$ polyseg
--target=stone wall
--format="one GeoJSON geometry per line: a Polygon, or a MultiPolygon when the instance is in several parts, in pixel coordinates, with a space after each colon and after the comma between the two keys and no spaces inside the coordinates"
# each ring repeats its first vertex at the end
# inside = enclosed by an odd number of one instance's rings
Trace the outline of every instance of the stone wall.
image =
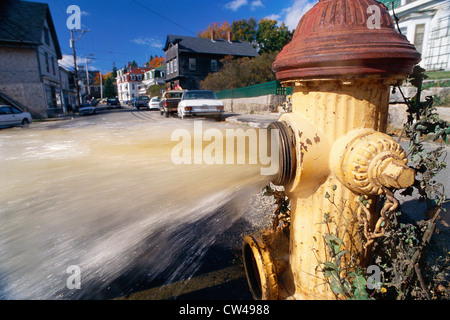
{"type": "Polygon", "coordinates": [[[23,105],[27,112],[30,112],[34,118],[46,117],[46,113],[47,107],[44,88],[40,78],[39,67],[37,62],[36,51],[34,48],[20,48],[0,47],[0,91],[12,99],[23,105]]]}
{"type": "Polygon", "coordinates": [[[276,111],[278,106],[281,106],[286,100],[286,96],[272,94],[258,97],[245,98],[225,99],[221,99],[224,103],[225,112],[248,113],[253,113],[251,112],[262,113],[276,111]]]}

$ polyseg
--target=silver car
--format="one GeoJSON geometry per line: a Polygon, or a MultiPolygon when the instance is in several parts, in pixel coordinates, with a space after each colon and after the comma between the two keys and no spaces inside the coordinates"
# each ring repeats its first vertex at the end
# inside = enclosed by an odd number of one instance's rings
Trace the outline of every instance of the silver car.
{"type": "Polygon", "coordinates": [[[0,105],[0,128],[3,128],[17,126],[22,126],[26,127],[32,122],[32,118],[29,112],[21,112],[18,108],[8,105],[0,105]]]}

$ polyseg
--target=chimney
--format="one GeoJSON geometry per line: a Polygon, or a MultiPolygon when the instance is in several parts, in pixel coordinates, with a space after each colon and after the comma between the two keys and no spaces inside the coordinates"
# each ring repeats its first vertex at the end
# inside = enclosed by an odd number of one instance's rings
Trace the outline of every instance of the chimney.
{"type": "Polygon", "coordinates": [[[215,40],[215,32],[213,29],[211,32],[211,41],[214,42],[215,40]]]}
{"type": "Polygon", "coordinates": [[[228,42],[230,42],[231,44],[232,40],[233,35],[231,31],[230,31],[227,33],[228,37],[228,42]]]}

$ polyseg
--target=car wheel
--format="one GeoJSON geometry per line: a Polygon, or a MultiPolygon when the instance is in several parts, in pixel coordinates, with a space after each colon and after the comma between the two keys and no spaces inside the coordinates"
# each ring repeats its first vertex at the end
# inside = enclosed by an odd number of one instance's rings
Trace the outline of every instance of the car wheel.
{"type": "Polygon", "coordinates": [[[165,117],[168,118],[169,118],[169,111],[165,111],[165,117]]]}
{"type": "Polygon", "coordinates": [[[29,120],[25,118],[22,120],[21,126],[25,128],[28,128],[29,126],[29,120]]]}

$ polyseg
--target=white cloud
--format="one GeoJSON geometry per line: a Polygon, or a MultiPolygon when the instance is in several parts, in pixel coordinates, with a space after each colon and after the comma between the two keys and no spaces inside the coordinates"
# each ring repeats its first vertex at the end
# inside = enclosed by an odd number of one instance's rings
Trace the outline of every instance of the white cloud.
{"type": "Polygon", "coordinates": [[[239,8],[248,4],[248,1],[246,0],[233,0],[225,5],[226,8],[231,10],[233,11],[237,11],[239,8]]]}
{"type": "Polygon", "coordinates": [[[80,12],[81,16],[89,16],[90,14],[90,13],[86,11],[82,11],[80,12]]]}
{"type": "Polygon", "coordinates": [[[297,26],[300,19],[308,10],[310,10],[317,1],[305,0],[295,0],[292,6],[283,10],[283,13],[285,13],[285,17],[283,21],[290,30],[294,30],[297,26]]]}
{"type": "Polygon", "coordinates": [[[264,17],[264,19],[273,20],[279,21],[282,16],[281,14],[271,14],[271,15],[264,17]]]}
{"type": "Polygon", "coordinates": [[[143,37],[139,38],[133,39],[130,41],[132,42],[139,45],[144,45],[156,48],[162,48],[163,46],[162,42],[153,38],[142,38],[143,37]]]}
{"type": "MultiPolygon", "coordinates": [[[[58,60],[58,64],[62,67],[67,70],[74,70],[74,60],[73,55],[68,54],[64,54],[62,59],[58,60]]],[[[77,66],[85,66],[85,57],[77,55],[77,66]]],[[[90,61],[88,64],[88,68],[93,71],[99,69],[93,66],[94,62],[95,61],[90,61]]]]}
{"type": "Polygon", "coordinates": [[[250,6],[251,10],[255,10],[260,7],[264,7],[264,5],[261,0],[255,0],[251,2],[250,6]]]}

